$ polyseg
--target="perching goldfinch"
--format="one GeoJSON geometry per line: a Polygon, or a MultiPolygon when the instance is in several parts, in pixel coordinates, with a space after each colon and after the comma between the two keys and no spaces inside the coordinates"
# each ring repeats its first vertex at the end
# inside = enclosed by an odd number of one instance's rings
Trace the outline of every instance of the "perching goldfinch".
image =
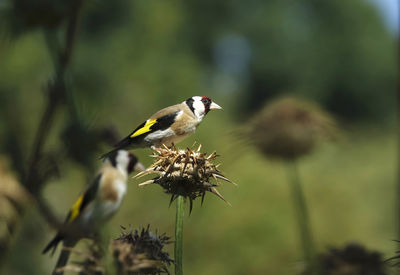
{"type": "MultiPolygon", "coordinates": [[[[196,129],[206,114],[211,110],[222,109],[219,105],[214,102],[209,98],[204,96],[194,96],[181,103],[167,107],[157,112],[139,126],[125,138],[115,145],[115,149],[112,152],[119,149],[131,148],[150,147],[150,146],[161,147],[163,144],[169,147],[181,141],[195,132],[196,129]]],[[[107,156],[110,153],[106,153],[103,157],[107,156]]]]}
{"type": "MultiPolygon", "coordinates": [[[[58,244],[62,240],[65,247],[73,247],[80,238],[88,237],[97,231],[98,227],[110,218],[119,208],[126,192],[127,186],[126,186],[129,173],[141,166],[136,157],[124,150],[118,150],[108,155],[104,160],[99,172],[94,181],[90,184],[82,195],[76,200],[68,214],[64,224],[65,228],[59,231],[57,234],[43,250],[43,255],[51,249],[53,249],[53,254],[58,244]]],[[[65,266],[70,251],[63,250],[57,263],[57,267],[65,266]]]]}

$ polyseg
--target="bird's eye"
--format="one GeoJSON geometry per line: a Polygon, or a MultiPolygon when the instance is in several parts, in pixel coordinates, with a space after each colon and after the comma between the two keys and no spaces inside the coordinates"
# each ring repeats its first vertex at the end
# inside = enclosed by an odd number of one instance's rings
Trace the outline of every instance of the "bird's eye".
{"type": "Polygon", "coordinates": [[[207,105],[211,104],[210,100],[207,98],[203,98],[202,101],[204,105],[209,106],[207,105]]]}

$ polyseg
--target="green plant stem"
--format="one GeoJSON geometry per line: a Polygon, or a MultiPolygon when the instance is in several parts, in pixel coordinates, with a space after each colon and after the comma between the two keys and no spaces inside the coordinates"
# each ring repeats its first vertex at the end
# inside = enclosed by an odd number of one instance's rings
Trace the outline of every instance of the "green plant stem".
{"type": "Polygon", "coordinates": [[[184,209],[184,197],[179,195],[176,200],[176,215],[175,236],[175,246],[174,250],[175,270],[175,275],[183,275],[182,262],[183,231],[184,209]]]}
{"type": "Polygon", "coordinates": [[[315,252],[313,239],[310,224],[306,202],[303,192],[299,175],[297,168],[297,164],[295,160],[287,162],[287,174],[289,182],[295,209],[298,222],[300,237],[302,244],[303,251],[305,260],[308,266],[312,272],[310,273],[314,274],[315,268],[313,263],[315,252]]]}
{"type": "MultiPolygon", "coordinates": [[[[400,241],[400,127],[399,128],[400,122],[400,77],[399,77],[397,77],[397,121],[398,125],[397,127],[398,131],[397,135],[398,141],[397,147],[398,145],[397,160],[397,184],[396,209],[395,214],[396,212],[396,216],[395,218],[397,222],[396,227],[397,225],[397,240],[400,241]]],[[[400,75],[400,38],[398,35],[397,37],[397,72],[398,76],[400,75]]],[[[396,23],[400,24],[400,17],[398,17],[398,22],[396,23]]],[[[400,12],[400,6],[398,6],[398,12],[400,12]]],[[[398,249],[400,249],[400,242],[398,244],[398,249]]]]}

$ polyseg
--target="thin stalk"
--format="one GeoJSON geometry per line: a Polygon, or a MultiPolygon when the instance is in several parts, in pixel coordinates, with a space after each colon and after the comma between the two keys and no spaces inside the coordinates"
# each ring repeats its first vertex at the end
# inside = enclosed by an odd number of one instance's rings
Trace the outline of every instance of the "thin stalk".
{"type": "MultiPolygon", "coordinates": [[[[47,88],[47,102],[38,126],[34,139],[28,163],[28,167],[26,171],[21,171],[20,177],[23,179],[23,183],[29,192],[37,198],[39,209],[48,222],[58,228],[60,224],[55,216],[40,197],[40,193],[45,182],[43,178],[38,175],[39,165],[41,159],[43,155],[44,148],[54,123],[55,117],[65,95],[65,83],[64,78],[70,62],[73,50],[74,43],[76,35],[79,11],[83,0],[77,0],[72,4],[72,10],[68,22],[65,37],[65,48],[59,52],[59,63],[56,68],[54,75],[47,88]]],[[[10,247],[10,236],[4,241],[0,235],[0,266],[3,264],[5,256],[10,247]]],[[[9,233],[12,237],[16,230],[17,224],[9,227],[9,233]]],[[[26,209],[20,209],[20,216],[23,216],[26,209]]],[[[48,44],[50,52],[52,47],[48,44]]],[[[51,42],[48,39],[47,43],[51,42]]]]}
{"type": "Polygon", "coordinates": [[[299,175],[297,168],[297,165],[295,160],[287,162],[287,174],[289,182],[295,209],[298,222],[300,237],[302,245],[304,257],[308,267],[312,270],[316,270],[313,264],[315,250],[309,218],[306,202],[303,192],[299,175]]]}
{"type": "MultiPolygon", "coordinates": [[[[71,13],[68,19],[68,22],[65,34],[65,47],[54,55],[59,55],[59,62],[55,64],[56,69],[55,70],[54,83],[48,86],[48,100],[36,133],[31,154],[26,178],[24,183],[29,191],[35,195],[40,192],[41,188],[44,183],[37,175],[38,165],[42,154],[43,148],[48,137],[57,111],[61,105],[66,93],[65,86],[65,75],[69,65],[72,56],[74,43],[76,37],[78,18],[82,2],[82,0],[76,0],[71,5],[71,13]]],[[[52,49],[51,40],[47,32],[46,40],[50,54],[52,49]]]]}
{"type": "MultiPolygon", "coordinates": [[[[398,33],[397,36],[397,107],[397,128],[398,132],[397,134],[398,142],[397,147],[398,145],[397,160],[397,185],[396,208],[396,212],[395,210],[396,215],[395,220],[396,218],[397,234],[397,240],[400,240],[400,33],[398,33]]],[[[399,29],[400,27],[400,16],[398,16],[399,21],[397,22],[398,24],[399,29]]],[[[400,14],[400,5],[398,5],[398,14],[400,14]]],[[[400,249],[400,243],[398,243],[398,249],[400,249]]]]}
{"type": "Polygon", "coordinates": [[[184,209],[184,197],[180,195],[179,195],[176,200],[176,215],[175,236],[174,258],[175,262],[175,275],[181,275],[183,274],[182,263],[183,247],[182,249],[183,243],[183,231],[184,209]]]}

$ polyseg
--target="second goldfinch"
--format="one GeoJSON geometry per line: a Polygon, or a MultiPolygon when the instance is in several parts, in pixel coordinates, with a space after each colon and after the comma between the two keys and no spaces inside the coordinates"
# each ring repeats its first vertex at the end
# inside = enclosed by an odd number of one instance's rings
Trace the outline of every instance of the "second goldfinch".
{"type": "MultiPolygon", "coordinates": [[[[43,254],[53,249],[53,253],[59,243],[63,241],[65,247],[73,247],[79,239],[92,236],[97,231],[99,226],[109,219],[119,208],[126,192],[128,175],[134,170],[143,169],[135,156],[124,150],[119,150],[110,154],[106,157],[96,178],[88,187],[84,193],[76,200],[68,214],[63,227],[44,249],[43,254]]],[[[69,256],[69,250],[63,250],[60,255],[57,267],[65,266],[69,256]]]]}
{"type": "MultiPolygon", "coordinates": [[[[201,122],[206,114],[211,110],[223,109],[209,98],[204,96],[194,96],[178,104],[167,107],[157,112],[140,125],[125,138],[115,145],[115,149],[110,152],[121,149],[131,148],[150,147],[150,146],[161,147],[163,144],[169,147],[173,144],[176,144],[184,139],[194,133],[197,127],[201,122]]],[[[106,153],[103,157],[107,156],[109,153],[106,153]]]]}

